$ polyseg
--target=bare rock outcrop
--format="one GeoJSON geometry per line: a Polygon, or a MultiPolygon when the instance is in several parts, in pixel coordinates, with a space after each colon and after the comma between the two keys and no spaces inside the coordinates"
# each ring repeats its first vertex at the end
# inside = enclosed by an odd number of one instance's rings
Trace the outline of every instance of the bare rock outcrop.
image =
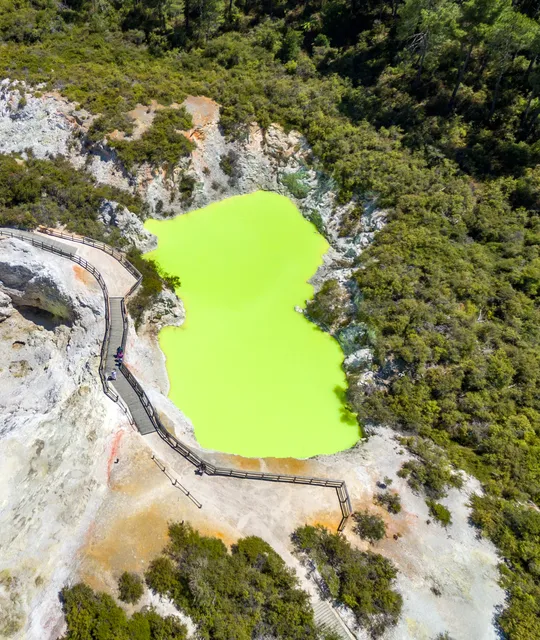
{"type": "Polygon", "coordinates": [[[70,274],[66,276],[66,261],[62,257],[43,261],[43,252],[22,240],[9,238],[0,240],[1,245],[0,260],[0,291],[8,295],[15,307],[31,307],[50,313],[54,318],[71,322],[90,312],[95,316],[101,315],[100,305],[96,305],[94,296],[89,296],[75,286],[77,278],[85,278],[80,267],[74,266],[70,274]]]}
{"type": "Polygon", "coordinates": [[[181,299],[173,292],[165,287],[160,293],[150,309],[145,312],[143,318],[143,324],[152,329],[152,332],[157,332],[162,328],[166,326],[179,326],[184,322],[185,316],[185,310],[181,299]]]}
{"type": "Polygon", "coordinates": [[[57,94],[47,94],[37,97],[25,87],[24,83],[12,82],[8,78],[0,81],[0,149],[2,153],[23,153],[29,148],[37,158],[60,155],[70,156],[73,143],[73,134],[79,127],[74,114],[76,110],[74,105],[57,94]]]}
{"type": "Polygon", "coordinates": [[[106,200],[102,203],[99,212],[99,217],[102,222],[108,226],[116,228],[127,241],[135,245],[144,252],[152,250],[157,247],[157,238],[145,229],[141,219],[124,206],[114,201],[106,200]]]}

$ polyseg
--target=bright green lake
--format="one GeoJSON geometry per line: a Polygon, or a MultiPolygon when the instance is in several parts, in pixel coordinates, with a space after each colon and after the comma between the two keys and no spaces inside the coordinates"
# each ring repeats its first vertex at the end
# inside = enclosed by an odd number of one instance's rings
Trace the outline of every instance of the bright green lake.
{"type": "Polygon", "coordinates": [[[181,328],[167,327],[160,332],[159,341],[167,360],[171,399],[192,421],[197,439],[203,447],[253,457],[307,457],[321,453],[331,453],[351,447],[360,437],[355,418],[346,412],[340,398],[347,383],[342,368],[343,354],[337,342],[294,310],[295,305],[303,307],[314,291],[307,281],[316,271],[328,246],[326,241],[287,198],[272,193],[258,192],[252,195],[235,197],[168,221],[149,220],[144,226],[159,238],[158,248],[149,254],[167,271],[179,276],[182,284],[179,292],[186,308],[186,321],[181,328]]]}

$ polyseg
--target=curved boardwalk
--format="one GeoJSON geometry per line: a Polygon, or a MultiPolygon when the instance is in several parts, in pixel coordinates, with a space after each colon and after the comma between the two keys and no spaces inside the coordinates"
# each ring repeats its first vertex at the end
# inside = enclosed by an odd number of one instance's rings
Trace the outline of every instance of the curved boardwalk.
{"type": "Polygon", "coordinates": [[[121,253],[104,244],[88,238],[65,234],[51,230],[41,229],[48,235],[32,233],[13,229],[0,229],[0,234],[25,240],[42,249],[70,259],[86,269],[95,276],[102,289],[104,295],[106,328],[101,353],[100,375],[105,393],[122,408],[143,436],[156,431],[171,447],[195,466],[200,474],[273,482],[325,487],[336,489],[342,515],[338,531],[342,531],[352,510],[350,499],[345,482],[340,480],[283,474],[275,474],[230,468],[218,467],[204,459],[169,432],[164,426],[142,387],[127,367],[123,363],[118,369],[114,357],[118,346],[125,346],[128,323],[125,307],[125,298],[119,296],[109,297],[107,284],[99,271],[85,259],[77,255],[77,248],[73,243],[79,243],[97,248],[116,259],[134,278],[134,283],[125,296],[129,296],[136,289],[141,280],[140,274],[125,258],[121,253]],[[117,370],[117,379],[113,381],[109,380],[110,374],[113,370],[117,370]],[[49,235],[59,236],[62,240],[67,240],[69,244],[53,239],[49,235]]]}

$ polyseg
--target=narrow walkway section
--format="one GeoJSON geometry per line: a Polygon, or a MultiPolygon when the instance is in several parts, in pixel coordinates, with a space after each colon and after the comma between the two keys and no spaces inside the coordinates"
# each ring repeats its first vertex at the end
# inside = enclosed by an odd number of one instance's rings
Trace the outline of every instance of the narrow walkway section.
{"type": "Polygon", "coordinates": [[[127,406],[140,433],[146,435],[156,430],[141,402],[140,398],[121,370],[116,364],[115,356],[118,347],[125,348],[126,332],[126,318],[124,306],[124,299],[119,297],[110,297],[109,301],[110,309],[110,329],[107,347],[105,367],[108,374],[113,371],[117,371],[117,379],[109,382],[121,397],[127,406]]]}

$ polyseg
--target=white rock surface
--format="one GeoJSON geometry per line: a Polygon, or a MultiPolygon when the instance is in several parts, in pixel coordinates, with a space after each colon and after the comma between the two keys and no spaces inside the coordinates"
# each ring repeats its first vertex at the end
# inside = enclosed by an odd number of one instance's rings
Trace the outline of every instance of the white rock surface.
{"type": "Polygon", "coordinates": [[[73,114],[75,110],[74,106],[58,95],[48,94],[36,98],[31,91],[27,91],[24,84],[5,79],[0,82],[0,153],[8,153],[15,152],[24,154],[27,149],[31,149],[35,156],[39,158],[61,154],[69,157],[74,131],[79,127],[73,114]]]}
{"type": "Polygon", "coordinates": [[[92,294],[81,291],[77,284],[76,272],[72,267],[70,275],[66,275],[66,265],[72,266],[65,259],[54,256],[52,260],[44,260],[44,252],[21,240],[15,239],[0,239],[1,246],[0,261],[0,289],[10,297],[15,306],[32,307],[46,311],[58,318],[69,321],[80,319],[84,314],[89,324],[102,314],[103,303],[92,294]]]}
{"type": "Polygon", "coordinates": [[[11,310],[0,326],[0,458],[2,465],[0,476],[0,637],[33,640],[58,637],[61,623],[61,608],[57,593],[74,574],[75,554],[98,507],[107,481],[106,455],[111,435],[121,420],[116,408],[103,394],[98,375],[100,346],[104,331],[103,300],[101,290],[92,277],[86,278],[67,260],[44,252],[18,240],[0,240],[0,279],[4,284],[9,275],[6,265],[11,265],[12,276],[0,299],[0,308],[11,310]],[[48,320],[28,313],[25,318],[5,300],[12,297],[15,303],[39,303],[41,309],[68,311],[71,318],[71,324],[53,323],[47,328],[48,320]],[[39,281],[43,285],[36,300],[39,281]]]}
{"type": "Polygon", "coordinates": [[[185,314],[183,303],[171,289],[164,288],[159,294],[156,301],[149,310],[146,311],[143,317],[143,324],[147,325],[157,332],[165,326],[179,326],[184,322],[185,314]]]}
{"type": "Polygon", "coordinates": [[[0,322],[11,316],[13,312],[13,306],[12,308],[11,298],[7,294],[0,290],[0,322]]]}

